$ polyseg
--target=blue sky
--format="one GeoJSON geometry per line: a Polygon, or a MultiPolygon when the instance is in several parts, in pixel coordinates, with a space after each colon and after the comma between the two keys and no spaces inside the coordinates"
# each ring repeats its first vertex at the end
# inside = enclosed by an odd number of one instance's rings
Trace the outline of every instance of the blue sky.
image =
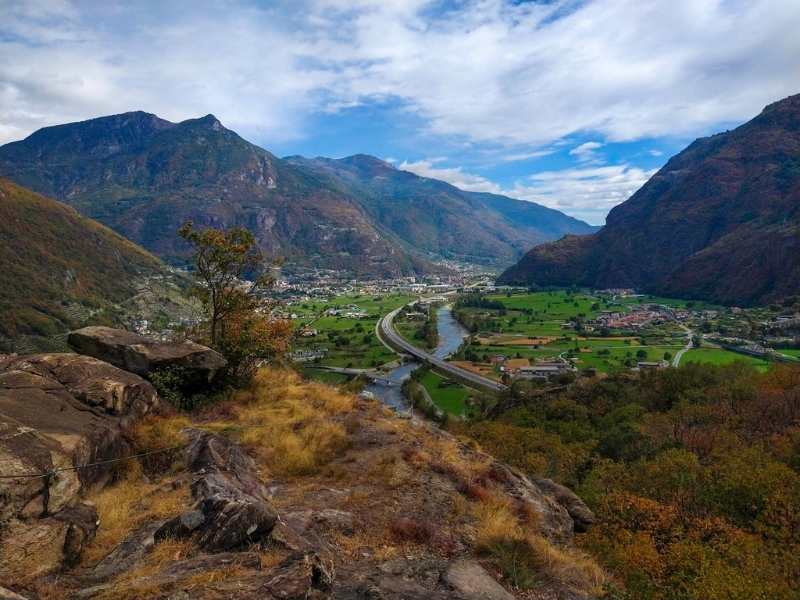
{"type": "Polygon", "coordinates": [[[497,192],[545,204],[599,225],[611,208],[625,199],[671,156],[696,137],[734,127],[756,115],[768,103],[800,91],[800,3],[796,0],[532,0],[302,0],[263,2],[247,0],[129,2],[78,0],[0,0],[0,143],[20,139],[39,127],[132,110],[145,110],[175,121],[211,113],[248,139],[280,155],[341,156],[362,152],[393,161],[396,166],[475,190],[497,192]]]}

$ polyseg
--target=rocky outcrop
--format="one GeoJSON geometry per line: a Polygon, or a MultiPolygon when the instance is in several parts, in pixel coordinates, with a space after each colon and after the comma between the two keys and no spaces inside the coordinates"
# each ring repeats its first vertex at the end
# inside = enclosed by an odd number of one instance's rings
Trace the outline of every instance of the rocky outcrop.
{"type": "Polygon", "coordinates": [[[534,481],[541,490],[552,497],[562,506],[566,509],[573,521],[575,531],[581,533],[587,531],[590,526],[594,524],[596,520],[594,514],[582,500],[570,489],[549,479],[538,479],[534,481]]]}
{"type": "Polygon", "coordinates": [[[193,476],[191,489],[201,514],[194,518],[184,515],[182,523],[175,524],[175,530],[184,530],[188,533],[198,529],[200,533],[198,544],[208,551],[220,551],[236,549],[248,544],[259,542],[267,537],[277,522],[278,516],[269,499],[268,491],[258,476],[256,464],[237,444],[216,434],[191,429],[188,433],[190,441],[187,451],[187,464],[193,476]]]}
{"type": "Polygon", "coordinates": [[[0,362],[0,473],[4,476],[0,481],[0,581],[20,576],[33,577],[76,562],[85,543],[93,537],[97,521],[94,507],[80,503],[79,494],[87,486],[103,484],[112,476],[114,464],[86,465],[126,456],[132,451],[125,432],[135,420],[159,408],[159,400],[153,387],[140,377],[93,358],[71,354],[39,354],[23,357],[7,356],[0,362]]]}
{"type": "Polygon", "coordinates": [[[193,385],[202,385],[210,382],[226,367],[226,361],[220,354],[209,348],[187,340],[178,342],[162,342],[128,331],[99,326],[90,326],[69,333],[68,342],[73,349],[82,354],[95,357],[148,379],[156,371],[168,368],[179,368],[186,382],[193,385]]]}
{"type": "Polygon", "coordinates": [[[466,600],[515,600],[513,596],[495,581],[477,561],[468,559],[456,560],[449,565],[443,575],[443,580],[466,600]]]}

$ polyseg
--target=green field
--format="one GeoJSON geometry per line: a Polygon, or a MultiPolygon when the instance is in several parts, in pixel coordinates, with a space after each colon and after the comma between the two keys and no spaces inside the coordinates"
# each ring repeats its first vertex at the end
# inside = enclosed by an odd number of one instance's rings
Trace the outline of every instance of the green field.
{"type": "Polygon", "coordinates": [[[693,348],[684,354],[681,360],[681,365],[692,362],[722,365],[728,364],[739,361],[752,365],[759,370],[766,371],[770,363],[759,358],[745,355],[719,348],[693,348]]]}
{"type": "Polygon", "coordinates": [[[488,295],[487,300],[503,303],[504,311],[490,308],[476,307],[461,308],[469,317],[474,316],[480,324],[477,332],[482,335],[497,334],[506,335],[515,334],[532,338],[557,337],[553,342],[537,346],[517,345],[471,345],[467,351],[482,358],[497,354],[534,359],[550,359],[560,355],[576,357],[577,368],[594,368],[602,372],[610,372],[634,366],[636,361],[655,361],[665,359],[665,352],[672,356],[685,345],[685,333],[673,323],[654,325],[625,338],[611,330],[605,338],[598,331],[581,333],[563,326],[566,322],[575,319],[590,320],[604,310],[624,311],[626,307],[639,303],[654,303],[684,306],[685,302],[653,297],[625,298],[615,301],[610,298],[584,293],[573,293],[563,290],[510,295],[488,295]]]}
{"type": "Polygon", "coordinates": [[[329,366],[364,368],[376,367],[396,359],[396,354],[386,348],[377,338],[374,332],[375,325],[382,316],[410,301],[412,297],[405,295],[390,295],[378,297],[358,295],[336,297],[326,302],[316,301],[289,306],[288,310],[296,315],[294,321],[298,330],[304,326],[316,329],[319,335],[312,337],[296,337],[293,350],[314,350],[324,348],[328,350],[328,354],[318,364],[329,366]],[[342,316],[323,315],[329,308],[340,308],[352,305],[367,313],[366,317],[360,319],[342,316]]]}
{"type": "Polygon", "coordinates": [[[778,352],[782,354],[800,359],[800,349],[794,348],[796,349],[777,349],[777,353],[778,352]]]}
{"type": "Polygon", "coordinates": [[[469,390],[459,384],[453,383],[432,372],[428,372],[422,379],[420,383],[426,388],[436,406],[445,412],[457,416],[462,416],[467,414],[469,408],[466,401],[470,394],[469,390]]]}

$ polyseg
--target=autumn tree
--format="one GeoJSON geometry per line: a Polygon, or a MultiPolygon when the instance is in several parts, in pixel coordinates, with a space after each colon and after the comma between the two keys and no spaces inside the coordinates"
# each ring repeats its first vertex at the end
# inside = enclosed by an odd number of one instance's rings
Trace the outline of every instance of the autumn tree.
{"type": "Polygon", "coordinates": [[[194,279],[196,283],[191,292],[200,300],[207,316],[207,334],[210,345],[228,358],[230,374],[239,377],[247,377],[261,360],[268,359],[287,350],[291,334],[290,322],[274,317],[276,303],[269,293],[275,282],[271,267],[277,266],[277,261],[267,259],[258,247],[251,232],[242,228],[223,230],[210,228],[196,229],[190,221],[179,229],[179,235],[193,246],[194,279]]]}

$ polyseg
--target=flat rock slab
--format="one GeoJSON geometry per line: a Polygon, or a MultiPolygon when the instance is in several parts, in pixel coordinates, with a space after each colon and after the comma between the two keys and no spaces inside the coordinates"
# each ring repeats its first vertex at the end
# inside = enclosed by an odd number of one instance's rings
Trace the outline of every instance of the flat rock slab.
{"type": "Polygon", "coordinates": [[[171,342],[162,342],[128,331],[100,326],[90,326],[71,332],[68,337],[68,344],[79,353],[95,357],[110,363],[118,367],[148,378],[154,371],[172,367],[180,368],[194,384],[209,383],[227,364],[223,356],[208,347],[189,341],[171,342]]]}
{"type": "Polygon", "coordinates": [[[459,597],[465,600],[515,600],[515,597],[506,590],[490,576],[488,572],[476,561],[467,559],[452,562],[443,575],[443,580],[458,593],[459,597]]]}

